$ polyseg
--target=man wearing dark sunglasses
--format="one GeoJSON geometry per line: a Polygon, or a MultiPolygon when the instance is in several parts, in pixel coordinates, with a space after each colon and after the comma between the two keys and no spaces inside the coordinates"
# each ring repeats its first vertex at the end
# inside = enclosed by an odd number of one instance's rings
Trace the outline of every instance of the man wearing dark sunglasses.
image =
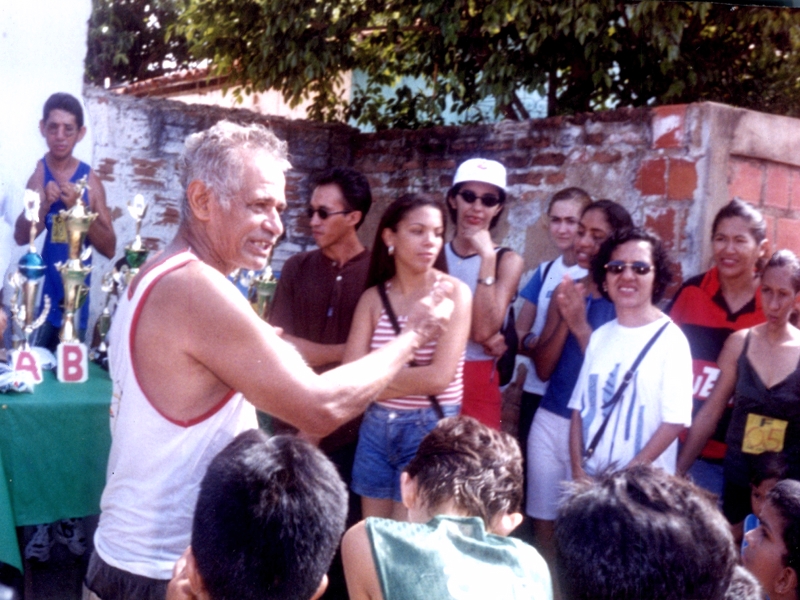
{"type": "MultiPolygon", "coordinates": [[[[365,287],[370,255],[356,235],[373,202],[369,183],[361,173],[349,168],[334,168],[316,178],[307,213],[312,234],[318,246],[315,250],[294,255],[287,260],[282,270],[270,316],[270,324],[283,329],[283,337],[295,345],[307,362],[318,372],[323,372],[340,364],[356,305],[365,287]]],[[[350,478],[360,422],[360,418],[346,424],[320,442],[320,447],[331,458],[349,487],[350,478]]],[[[329,593],[333,598],[337,593],[346,594],[343,573],[337,561],[331,571],[329,593]]],[[[360,504],[356,496],[351,505],[350,518],[353,523],[360,520],[360,504]]]]}
{"type": "Polygon", "coordinates": [[[444,247],[449,272],[469,285],[473,294],[472,322],[464,369],[464,396],[462,404],[462,413],[473,417],[492,428],[500,429],[501,399],[496,361],[507,349],[504,337],[500,332],[507,314],[508,308],[517,291],[523,267],[523,259],[515,252],[497,247],[492,239],[490,231],[498,222],[506,200],[506,170],[499,162],[480,158],[466,160],[458,167],[453,184],[447,195],[447,208],[456,228],[454,239],[444,247]]]}
{"type": "Polygon", "coordinates": [[[357,230],[363,221],[372,203],[370,185],[362,174],[350,168],[333,168],[316,178],[307,212],[311,232],[318,246],[315,250],[294,255],[287,260],[282,270],[270,317],[270,324],[283,328],[285,338],[296,346],[308,363],[319,371],[324,371],[340,363],[355,307],[364,288],[369,261],[369,254],[357,236],[357,230]]]}

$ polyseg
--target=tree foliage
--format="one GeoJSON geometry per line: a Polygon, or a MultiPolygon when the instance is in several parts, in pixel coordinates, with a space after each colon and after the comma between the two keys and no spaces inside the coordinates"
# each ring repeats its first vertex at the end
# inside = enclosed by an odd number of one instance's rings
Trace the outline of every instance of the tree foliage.
{"type": "Polygon", "coordinates": [[[167,29],[176,22],[178,11],[174,0],[92,0],[92,14],[89,22],[88,49],[85,64],[86,80],[102,85],[106,77],[114,84],[127,83],[158,76],[191,63],[185,38],[178,36],[167,37],[167,29]]]}
{"type": "Polygon", "coordinates": [[[245,93],[277,88],[292,105],[312,97],[311,118],[332,119],[352,117],[377,127],[410,127],[440,123],[448,108],[466,119],[475,117],[474,107],[487,98],[493,99],[496,114],[510,119],[528,116],[518,94],[523,91],[545,95],[550,116],[617,106],[630,106],[710,100],[791,115],[800,114],[797,74],[800,60],[800,12],[777,8],[736,7],[707,3],[653,2],[630,3],[608,0],[179,0],[184,4],[174,32],[185,35],[194,58],[210,60],[216,73],[230,75],[232,83],[243,85],[245,93]],[[363,74],[364,84],[356,87],[350,100],[340,96],[344,74],[356,70],[363,74]]]}

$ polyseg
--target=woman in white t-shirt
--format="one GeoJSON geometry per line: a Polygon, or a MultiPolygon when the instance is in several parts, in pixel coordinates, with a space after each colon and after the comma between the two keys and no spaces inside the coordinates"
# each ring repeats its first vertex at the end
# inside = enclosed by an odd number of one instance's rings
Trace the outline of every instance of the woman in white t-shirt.
{"type": "Polygon", "coordinates": [[[569,187],[556,192],[549,202],[547,214],[548,232],[551,240],[561,254],[553,260],[542,262],[519,294],[524,300],[516,322],[516,328],[520,343],[519,351],[525,358],[528,368],[520,404],[518,436],[524,459],[527,463],[527,444],[532,421],[548,383],[540,379],[530,358],[530,352],[543,329],[552,294],[565,275],[569,275],[573,280],[578,281],[587,275],[587,271],[577,263],[575,247],[581,214],[592,201],[588,193],[579,187],[569,187]]]}
{"type": "Polygon", "coordinates": [[[656,306],[671,278],[666,254],[658,238],[638,228],[617,233],[605,242],[592,263],[592,276],[602,293],[614,303],[617,317],[592,333],[578,380],[568,406],[573,410],[570,432],[570,454],[573,478],[592,476],[609,469],[617,469],[638,463],[650,463],[674,474],[677,452],[677,436],[691,421],[692,399],[692,364],[688,342],[679,328],[656,306]],[[628,371],[633,371],[629,383],[617,401],[612,401],[628,371]],[[641,354],[638,368],[634,365],[641,354]],[[642,351],[652,341],[649,350],[642,351]]]}

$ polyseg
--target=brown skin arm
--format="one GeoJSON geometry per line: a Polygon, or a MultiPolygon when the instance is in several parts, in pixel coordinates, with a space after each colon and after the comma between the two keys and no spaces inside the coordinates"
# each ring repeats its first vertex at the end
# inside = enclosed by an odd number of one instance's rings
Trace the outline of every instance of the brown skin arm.
{"type": "Polygon", "coordinates": [[[515,326],[519,341],[519,353],[530,357],[532,353],[531,350],[523,345],[523,339],[530,331],[535,320],[538,310],[537,306],[528,300],[524,300],[523,304],[520,310],[516,320],[515,326]]]}
{"type": "Polygon", "coordinates": [[[578,410],[573,410],[570,423],[569,446],[572,475],[574,480],[579,480],[589,478],[585,472],[582,465],[584,444],[582,434],[582,419],[578,410]]]}
{"type": "MultiPolygon", "coordinates": [[[[524,266],[522,258],[512,250],[504,254],[500,262],[499,268],[496,269],[496,258],[482,257],[479,278],[494,276],[497,270],[497,279],[493,285],[478,284],[473,298],[473,302],[471,339],[478,343],[485,343],[501,329],[508,307],[517,290],[524,266]]],[[[492,248],[492,255],[497,255],[492,248]]]]}
{"type": "Polygon", "coordinates": [[[728,337],[718,358],[718,364],[720,368],[720,374],[709,396],[693,419],[686,440],[679,453],[676,466],[676,472],[681,475],[686,473],[692,465],[715,430],[728,402],[733,395],[738,374],[737,362],[744,346],[747,330],[742,330],[736,332],[728,337]]]}
{"type": "Polygon", "coordinates": [[[361,521],[349,529],[345,534],[342,541],[341,551],[349,597],[353,600],[384,600],[367,532],[365,522],[361,521]]]}
{"type": "MultiPolygon", "coordinates": [[[[111,220],[111,215],[107,206],[104,188],[101,181],[92,170],[89,179],[89,208],[92,212],[96,212],[98,216],[89,228],[87,238],[97,251],[108,258],[114,257],[115,252],[116,238],[111,220]]],[[[39,213],[39,220],[36,224],[36,237],[40,234],[45,226],[45,217],[53,204],[62,197],[68,206],[73,206],[77,195],[72,185],[69,189],[61,190],[55,182],[51,181],[45,189],[43,185],[44,179],[44,170],[43,163],[39,161],[35,170],[28,181],[26,187],[39,193],[41,198],[39,213]]],[[[31,223],[25,218],[24,211],[18,217],[15,225],[14,238],[18,245],[29,244],[31,223]]]]}
{"type": "Polygon", "coordinates": [[[680,423],[670,423],[662,422],[645,445],[635,457],[630,461],[629,465],[643,464],[650,463],[657,459],[675,440],[684,429],[684,425],[680,423]]]}
{"type": "Polygon", "coordinates": [[[550,302],[544,327],[536,343],[530,351],[530,355],[538,376],[543,381],[547,381],[552,374],[560,357],[569,332],[568,326],[558,311],[556,303],[550,302]]]}
{"type": "Polygon", "coordinates": [[[436,395],[442,393],[452,381],[466,346],[469,334],[469,317],[471,313],[471,295],[468,287],[461,281],[449,278],[454,284],[454,293],[450,296],[454,303],[454,310],[447,330],[443,332],[439,339],[430,365],[402,369],[383,392],[378,396],[382,399],[401,397],[409,395],[436,395]]]}
{"type": "Polygon", "coordinates": [[[309,365],[313,367],[343,362],[345,344],[323,344],[314,342],[284,333],[280,336],[288,342],[294,345],[309,365]]]}
{"type": "Polygon", "coordinates": [[[257,407],[313,435],[327,435],[339,425],[360,414],[410,358],[414,349],[433,335],[447,322],[453,303],[445,300],[432,307],[423,303],[410,319],[412,325],[395,341],[355,363],[343,366],[319,376],[312,371],[293,348],[279,337],[273,328],[259,319],[241,294],[233,293],[229,283],[222,274],[197,260],[166,275],[153,288],[141,311],[134,344],[134,361],[142,388],[156,408],[168,417],[181,421],[191,420],[208,412],[232,389],[240,391],[257,407]]]}
{"type": "MultiPolygon", "coordinates": [[[[380,394],[379,398],[394,398],[409,395],[435,395],[441,393],[453,379],[469,335],[469,318],[471,307],[469,290],[465,284],[448,276],[443,276],[454,285],[451,297],[454,303],[453,315],[447,328],[440,337],[430,365],[402,369],[395,377],[387,388],[380,394]]],[[[371,339],[382,309],[380,298],[375,288],[370,288],[362,296],[356,309],[344,357],[346,364],[369,354],[371,339]]]]}

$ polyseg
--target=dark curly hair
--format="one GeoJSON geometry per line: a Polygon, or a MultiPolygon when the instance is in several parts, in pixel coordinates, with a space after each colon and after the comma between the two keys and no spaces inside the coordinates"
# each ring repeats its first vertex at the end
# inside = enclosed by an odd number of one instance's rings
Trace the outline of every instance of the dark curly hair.
{"type": "Polygon", "coordinates": [[[415,456],[405,468],[408,475],[416,479],[418,493],[425,507],[433,510],[451,500],[457,509],[467,515],[481,517],[488,529],[496,516],[520,511],[522,497],[523,475],[521,451],[517,442],[511,435],[491,429],[471,417],[461,416],[443,419],[422,441],[415,456]]]}
{"type": "Polygon", "coordinates": [[[602,244],[596,256],[592,260],[591,267],[593,279],[604,298],[611,300],[603,284],[606,280],[606,271],[605,266],[610,260],[615,249],[625,243],[632,241],[641,241],[648,242],[651,247],[651,257],[655,270],[655,276],[651,298],[653,304],[657,303],[662,299],[667,286],[671,283],[673,276],[669,268],[669,260],[668,255],[660,239],[655,235],[640,228],[629,228],[616,231],[607,239],[602,244]]]}
{"type": "Polygon", "coordinates": [[[556,565],[555,576],[561,584],[564,597],[574,600],[663,600],[696,598],[723,600],[738,560],[738,554],[727,522],[708,495],[687,480],[675,477],[651,465],[636,465],[619,471],[603,473],[598,478],[574,483],[559,509],[555,525],[556,565]]]}

